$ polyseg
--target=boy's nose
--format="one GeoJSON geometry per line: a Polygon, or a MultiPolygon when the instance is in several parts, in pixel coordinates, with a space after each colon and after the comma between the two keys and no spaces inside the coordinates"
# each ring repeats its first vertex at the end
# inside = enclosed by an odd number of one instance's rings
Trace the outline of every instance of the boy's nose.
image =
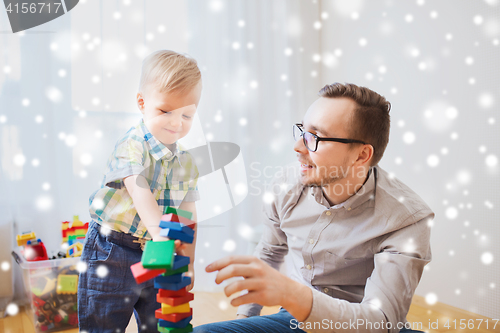
{"type": "Polygon", "coordinates": [[[181,117],[175,116],[170,119],[170,125],[175,128],[180,127],[182,122],[182,121],[181,117]]]}

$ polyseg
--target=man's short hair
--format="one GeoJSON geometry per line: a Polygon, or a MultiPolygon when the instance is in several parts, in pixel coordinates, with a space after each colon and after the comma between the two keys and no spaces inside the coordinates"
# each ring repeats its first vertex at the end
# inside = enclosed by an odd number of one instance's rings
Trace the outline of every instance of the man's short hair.
{"type": "Polygon", "coordinates": [[[390,126],[390,114],[391,104],[381,95],[367,88],[348,83],[343,84],[339,83],[332,83],[334,84],[324,86],[319,92],[319,96],[327,98],[335,98],[344,97],[349,98],[357,104],[349,125],[350,138],[363,141],[372,145],[374,149],[374,153],[371,162],[371,166],[377,165],[381,159],[387,146],[389,140],[390,126]]]}
{"type": "Polygon", "coordinates": [[[155,88],[161,93],[189,91],[196,86],[201,79],[201,74],[195,59],[173,51],[167,50],[159,50],[149,55],[143,60],[141,76],[139,87],[139,92],[145,93],[146,89],[155,88]]]}

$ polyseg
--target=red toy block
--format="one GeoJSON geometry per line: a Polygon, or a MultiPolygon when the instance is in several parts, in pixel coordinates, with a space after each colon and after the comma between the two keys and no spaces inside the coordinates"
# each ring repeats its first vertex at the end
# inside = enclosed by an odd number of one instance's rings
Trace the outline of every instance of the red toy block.
{"type": "Polygon", "coordinates": [[[158,295],[157,293],[157,302],[160,303],[169,304],[167,305],[175,306],[186,303],[193,300],[194,298],[194,294],[187,292],[187,296],[175,297],[160,297],[159,293],[158,295]]]}
{"type": "Polygon", "coordinates": [[[193,310],[191,308],[189,312],[183,313],[175,313],[166,315],[162,314],[162,310],[158,308],[155,312],[155,316],[157,319],[161,319],[172,322],[177,322],[192,315],[193,314],[193,310]]]}
{"type": "Polygon", "coordinates": [[[164,269],[147,269],[142,266],[142,262],[138,262],[130,267],[133,275],[137,283],[140,284],[144,282],[154,278],[161,274],[165,273],[167,271],[164,269]]]}
{"type": "Polygon", "coordinates": [[[193,230],[196,223],[196,222],[186,218],[187,217],[185,217],[170,213],[171,214],[166,214],[162,216],[161,220],[165,221],[178,222],[182,223],[191,228],[193,230]]]}
{"type": "Polygon", "coordinates": [[[158,289],[158,293],[157,295],[162,298],[171,297],[182,297],[187,296],[187,292],[188,293],[185,287],[176,291],[164,289],[158,289]]]}

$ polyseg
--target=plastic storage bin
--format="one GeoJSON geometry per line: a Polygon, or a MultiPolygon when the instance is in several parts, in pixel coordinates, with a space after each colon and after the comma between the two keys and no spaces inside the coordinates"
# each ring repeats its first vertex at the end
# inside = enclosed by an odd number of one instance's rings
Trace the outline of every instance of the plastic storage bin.
{"type": "Polygon", "coordinates": [[[77,301],[78,272],[75,266],[80,262],[80,257],[38,261],[26,261],[17,250],[11,253],[22,269],[23,273],[24,286],[31,304],[31,309],[34,326],[36,332],[51,332],[74,328],[78,328],[77,301]]]}

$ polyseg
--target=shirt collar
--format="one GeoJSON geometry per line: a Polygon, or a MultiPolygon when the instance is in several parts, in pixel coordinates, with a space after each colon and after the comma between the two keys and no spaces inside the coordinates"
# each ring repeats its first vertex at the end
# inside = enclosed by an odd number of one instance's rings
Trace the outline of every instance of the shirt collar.
{"type": "Polygon", "coordinates": [[[179,155],[180,151],[176,142],[168,147],[155,138],[150,132],[145,125],[144,121],[141,118],[140,127],[143,133],[143,137],[147,144],[149,153],[157,160],[163,159],[168,161],[172,161],[175,157],[179,155]]]}
{"type": "Polygon", "coordinates": [[[343,207],[347,210],[352,210],[364,203],[370,201],[369,207],[373,207],[375,203],[376,190],[378,175],[378,170],[374,167],[370,167],[368,174],[368,178],[362,187],[352,196],[343,203],[343,207]]]}
{"type": "Polygon", "coordinates": [[[374,167],[370,167],[368,174],[368,178],[361,188],[353,195],[345,201],[334,206],[330,206],[323,192],[321,187],[314,187],[310,189],[312,194],[318,202],[326,207],[331,208],[337,209],[342,207],[349,211],[359,206],[369,200],[371,201],[368,207],[373,207],[375,202],[376,189],[378,174],[378,170],[374,167]]]}

